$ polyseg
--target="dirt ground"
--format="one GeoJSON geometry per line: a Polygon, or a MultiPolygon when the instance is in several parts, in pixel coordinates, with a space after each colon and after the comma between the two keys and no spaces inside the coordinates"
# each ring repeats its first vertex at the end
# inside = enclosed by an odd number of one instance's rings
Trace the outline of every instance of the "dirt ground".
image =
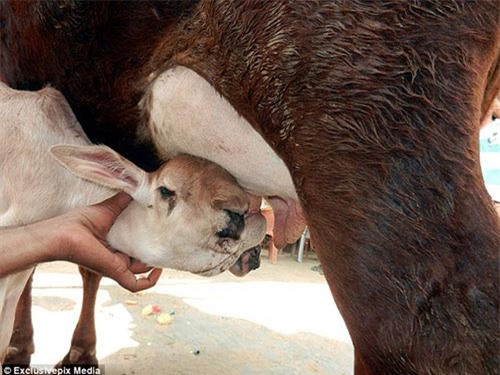
{"type": "MultiPolygon", "coordinates": [[[[204,278],[181,272],[166,270],[157,286],[141,295],[129,293],[110,280],[105,279],[97,296],[96,318],[98,342],[97,349],[98,357],[107,375],[172,374],[302,374],[326,374],[331,375],[352,374],[353,351],[347,331],[334,303],[324,277],[310,268],[319,263],[312,258],[298,264],[289,254],[283,254],[275,266],[264,259],[261,268],[240,279],[228,273],[211,278],[204,278]],[[175,311],[171,324],[162,326],[157,323],[154,315],[142,316],[141,309],[150,304],[159,306],[164,311],[175,311]],[[135,301],[136,305],[127,305],[126,300],[135,301]]],[[[70,264],[57,262],[40,266],[35,275],[33,294],[33,313],[36,351],[32,359],[33,364],[45,365],[56,363],[68,350],[72,332],[78,318],[82,291],[80,278],[76,267],[70,264]]]]}

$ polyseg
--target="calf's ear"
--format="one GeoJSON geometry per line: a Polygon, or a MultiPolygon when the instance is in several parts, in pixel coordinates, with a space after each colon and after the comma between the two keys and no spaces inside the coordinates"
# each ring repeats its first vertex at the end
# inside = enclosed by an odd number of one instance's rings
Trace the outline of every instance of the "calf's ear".
{"type": "Polygon", "coordinates": [[[108,147],[104,146],[85,146],[63,145],[52,146],[50,150],[51,155],[67,169],[74,174],[85,179],[110,188],[123,190],[133,197],[146,182],[146,172],[108,147]]]}

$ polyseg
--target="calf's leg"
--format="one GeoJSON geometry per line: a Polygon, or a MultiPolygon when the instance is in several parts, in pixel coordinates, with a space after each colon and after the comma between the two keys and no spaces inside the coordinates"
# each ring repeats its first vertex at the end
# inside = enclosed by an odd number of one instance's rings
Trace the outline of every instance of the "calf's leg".
{"type": "Polygon", "coordinates": [[[33,331],[33,327],[31,315],[31,306],[32,308],[31,294],[33,275],[32,273],[26,284],[22,294],[17,305],[14,327],[4,364],[29,365],[31,360],[31,356],[34,352],[33,331]]]}
{"type": "Polygon", "coordinates": [[[64,358],[55,367],[62,367],[65,365],[82,364],[87,365],[97,365],[98,361],[96,357],[96,335],[94,311],[97,293],[102,276],[82,267],[79,267],[83,282],[83,293],[84,291],[81,313],[76,327],[74,331],[71,343],[71,348],[64,358]]]}

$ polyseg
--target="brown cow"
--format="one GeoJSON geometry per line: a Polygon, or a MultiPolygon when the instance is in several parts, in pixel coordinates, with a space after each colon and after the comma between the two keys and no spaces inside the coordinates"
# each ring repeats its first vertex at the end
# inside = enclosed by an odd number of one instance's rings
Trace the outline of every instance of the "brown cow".
{"type": "MultiPolygon", "coordinates": [[[[464,0],[437,2],[396,0],[380,2],[350,1],[269,1],[206,0],[190,1],[123,3],[2,3],[1,65],[4,78],[14,87],[35,89],[49,81],[64,93],[91,140],[105,142],[122,152],[135,147],[127,156],[141,165],[152,162],[152,144],[160,158],[179,151],[180,145],[163,144],[162,130],[179,130],[171,125],[183,111],[176,112],[158,93],[173,94],[177,82],[184,93],[182,110],[188,108],[180,72],[201,85],[209,84],[238,114],[258,132],[287,167],[304,211],[331,290],[349,329],[355,348],[355,374],[423,374],[498,373],[499,360],[499,222],[483,184],[478,157],[478,127],[500,86],[500,10],[496,1],[468,2],[464,0]],[[141,97],[143,112],[137,111],[141,97]]],[[[225,164],[240,151],[226,148],[227,159],[214,158],[234,174],[225,164]]],[[[199,142],[207,138],[198,127],[192,135],[199,142]]],[[[223,127],[230,137],[240,128],[223,127]]],[[[197,150],[207,151],[207,144],[199,143],[197,150]]]]}

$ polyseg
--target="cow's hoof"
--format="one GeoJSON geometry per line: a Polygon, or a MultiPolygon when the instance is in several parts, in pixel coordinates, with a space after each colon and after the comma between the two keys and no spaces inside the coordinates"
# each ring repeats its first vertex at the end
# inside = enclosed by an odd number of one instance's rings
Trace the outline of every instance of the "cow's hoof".
{"type": "Polygon", "coordinates": [[[91,367],[98,367],[98,361],[95,355],[96,354],[95,349],[89,350],[85,350],[81,348],[77,347],[72,347],[68,353],[60,362],[56,364],[55,368],[63,368],[67,366],[77,365],[81,365],[91,367]]]}
{"type": "Polygon", "coordinates": [[[31,360],[31,356],[34,351],[33,345],[29,345],[25,347],[11,346],[7,348],[4,364],[15,365],[22,367],[29,367],[31,360]]]}

